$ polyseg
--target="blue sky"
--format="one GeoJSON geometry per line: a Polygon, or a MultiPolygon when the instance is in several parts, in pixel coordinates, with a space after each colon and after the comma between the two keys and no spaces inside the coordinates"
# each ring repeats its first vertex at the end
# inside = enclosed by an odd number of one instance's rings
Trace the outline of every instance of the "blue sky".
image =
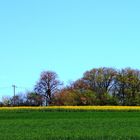
{"type": "Polygon", "coordinates": [[[12,95],[12,90],[11,85],[15,84],[19,87],[16,92],[24,91],[28,89],[32,89],[39,77],[41,71],[48,70],[52,70],[57,72],[60,79],[66,83],[81,77],[84,72],[92,68],[102,66],[119,68],[130,67],[140,69],[140,26],[140,0],[64,0],[5,0],[0,2],[0,66],[1,64],[0,72],[0,96],[12,95]]]}

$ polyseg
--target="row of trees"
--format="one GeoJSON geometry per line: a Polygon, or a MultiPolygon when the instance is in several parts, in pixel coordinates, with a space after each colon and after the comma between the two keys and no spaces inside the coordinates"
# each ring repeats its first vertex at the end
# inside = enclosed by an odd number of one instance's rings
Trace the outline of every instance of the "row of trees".
{"type": "Polygon", "coordinates": [[[15,105],[35,105],[33,106],[48,105],[140,105],[140,70],[130,69],[132,68],[127,68],[119,70],[112,68],[108,68],[104,67],[102,68],[96,68],[91,70],[84,73],[82,78],[72,83],[65,87],[62,86],[62,82],[60,82],[56,73],[51,71],[46,71],[42,72],[39,80],[36,84],[34,89],[33,92],[29,92],[25,94],[27,95],[22,96],[18,95],[9,99],[8,100],[4,99],[2,104],[5,105],[13,105],[13,101],[15,101],[15,105]]]}
{"type": "Polygon", "coordinates": [[[82,78],[74,82],[70,85],[55,95],[54,100],[54,104],[61,105],[131,105],[129,106],[136,105],[140,105],[140,70],[130,69],[132,68],[127,68],[119,70],[111,68],[107,68],[103,68],[93,69],[89,71],[85,72],[82,78]]]}

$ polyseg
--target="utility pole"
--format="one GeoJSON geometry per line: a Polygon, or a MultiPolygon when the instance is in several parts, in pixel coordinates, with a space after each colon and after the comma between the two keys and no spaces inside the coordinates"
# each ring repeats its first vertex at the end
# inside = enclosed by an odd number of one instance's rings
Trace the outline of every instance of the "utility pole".
{"type": "Polygon", "coordinates": [[[13,99],[13,105],[15,105],[15,99],[16,89],[16,85],[12,85],[13,89],[14,96],[13,97],[14,101],[13,99]]]}

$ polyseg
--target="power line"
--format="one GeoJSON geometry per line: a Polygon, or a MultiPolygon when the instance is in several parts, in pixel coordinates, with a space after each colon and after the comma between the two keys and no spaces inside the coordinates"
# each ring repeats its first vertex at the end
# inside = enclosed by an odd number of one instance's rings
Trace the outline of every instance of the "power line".
{"type": "Polygon", "coordinates": [[[0,89],[7,89],[12,87],[0,87],[0,89]]]}
{"type": "Polygon", "coordinates": [[[30,89],[32,87],[19,87],[19,86],[16,88],[23,89],[30,89]]]}
{"type": "MultiPolygon", "coordinates": [[[[28,87],[24,86],[16,86],[16,88],[21,89],[29,89],[33,87],[34,86],[29,87],[28,85],[28,87]]],[[[12,87],[10,86],[11,87],[8,86],[6,87],[0,87],[0,89],[10,89],[12,87]]]]}

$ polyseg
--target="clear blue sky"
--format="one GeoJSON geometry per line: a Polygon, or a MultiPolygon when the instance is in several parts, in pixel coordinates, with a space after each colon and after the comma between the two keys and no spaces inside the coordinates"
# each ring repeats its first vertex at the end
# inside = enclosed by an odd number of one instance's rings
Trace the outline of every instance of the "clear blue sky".
{"type": "Polygon", "coordinates": [[[74,80],[81,77],[84,72],[92,68],[102,66],[120,68],[127,67],[140,68],[140,0],[4,0],[0,2],[0,79],[0,96],[5,95],[12,95],[12,90],[11,85],[14,84],[22,88],[17,89],[17,93],[26,89],[32,89],[39,77],[42,70],[52,70],[57,72],[60,79],[66,83],[70,80],[74,80]]]}

